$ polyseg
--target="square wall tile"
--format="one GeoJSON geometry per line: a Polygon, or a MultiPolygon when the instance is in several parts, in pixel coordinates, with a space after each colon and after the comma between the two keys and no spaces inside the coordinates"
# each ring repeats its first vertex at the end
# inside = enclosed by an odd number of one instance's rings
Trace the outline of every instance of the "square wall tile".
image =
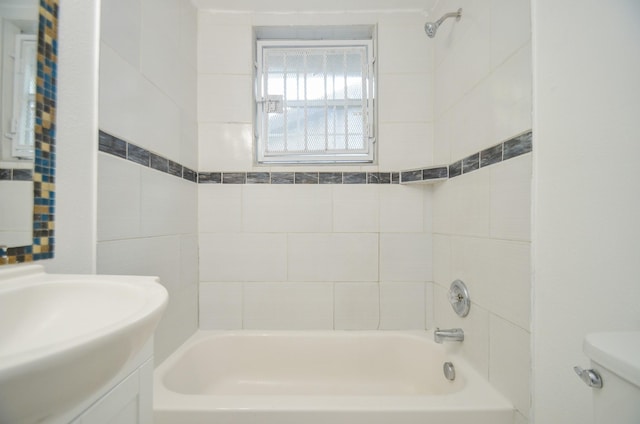
{"type": "Polygon", "coordinates": [[[393,22],[382,19],[378,26],[378,69],[380,73],[395,73],[422,72],[433,69],[433,62],[434,44],[425,35],[423,30],[424,18],[420,13],[413,15],[406,15],[393,22]]]}
{"type": "Polygon", "coordinates": [[[379,187],[380,193],[380,232],[404,232],[411,233],[424,231],[424,187],[417,185],[382,185],[379,187]]]}
{"type": "Polygon", "coordinates": [[[402,281],[406,282],[413,281],[424,282],[432,280],[432,239],[430,234],[424,233],[382,233],[380,236],[380,279],[387,282],[396,281],[402,281]]]}
{"type": "Polygon", "coordinates": [[[204,74],[200,74],[198,78],[198,122],[236,123],[244,123],[251,124],[252,120],[252,109],[253,97],[252,93],[253,85],[251,75],[224,75],[218,74],[214,75],[204,74]]]}
{"type": "Polygon", "coordinates": [[[199,137],[199,151],[198,155],[199,169],[203,171],[248,171],[252,169],[253,165],[253,132],[251,124],[241,123],[222,123],[200,122],[198,127],[199,137]]]}
{"type": "Polygon", "coordinates": [[[141,168],[141,194],[140,198],[141,230],[143,236],[151,236],[193,233],[197,233],[197,188],[195,184],[168,174],[157,171],[150,168],[141,168]]]}
{"type": "Polygon", "coordinates": [[[492,66],[495,67],[500,64],[515,51],[531,39],[531,9],[530,0],[491,0],[491,56],[492,66]]]}
{"type": "MultiPolygon", "coordinates": [[[[378,163],[381,170],[396,170],[416,168],[420,168],[433,163],[434,125],[430,122],[380,122],[378,129],[378,136],[377,140],[378,148],[378,163]]],[[[448,161],[438,162],[445,163],[448,161]]]]}
{"type": "Polygon", "coordinates": [[[105,153],[99,153],[98,158],[97,235],[99,241],[138,237],[141,233],[141,185],[140,166],[105,153]]]}
{"type": "Polygon", "coordinates": [[[469,237],[452,237],[452,271],[453,277],[462,279],[469,288],[473,301],[492,312],[517,324],[522,328],[529,328],[530,318],[531,284],[530,243],[524,242],[517,242],[469,237]]]}
{"type": "Polygon", "coordinates": [[[139,67],[139,58],[140,52],[142,15],[140,1],[132,2],[129,0],[106,0],[101,2],[100,21],[100,39],[107,44],[132,66],[139,67]]]}
{"type": "Polygon", "coordinates": [[[378,235],[369,233],[333,233],[329,234],[288,234],[288,276],[290,281],[349,282],[359,281],[366,282],[378,280],[378,235]]]}
{"type": "Polygon", "coordinates": [[[510,400],[521,414],[528,416],[531,402],[530,395],[530,377],[531,370],[530,349],[531,345],[529,332],[518,327],[509,322],[491,314],[490,321],[490,366],[489,379],[490,383],[510,400]]]}
{"type": "Polygon", "coordinates": [[[400,282],[386,283],[380,283],[380,330],[396,330],[425,329],[425,283],[406,283],[400,282]]]}
{"type": "Polygon", "coordinates": [[[379,122],[383,123],[394,122],[429,122],[433,120],[433,88],[431,84],[431,74],[424,72],[412,74],[381,74],[378,76],[380,105],[379,110],[379,122]]]}
{"type": "Polygon", "coordinates": [[[433,281],[444,287],[451,283],[453,280],[451,268],[452,259],[451,254],[451,238],[449,235],[439,234],[433,234],[433,281]]]}
{"type": "Polygon", "coordinates": [[[332,187],[328,185],[298,185],[272,184],[268,185],[250,184],[243,187],[243,227],[246,232],[290,233],[297,232],[313,233],[322,232],[331,232],[332,226],[332,187]]]}
{"type": "Polygon", "coordinates": [[[380,202],[379,187],[376,185],[347,185],[339,184],[332,187],[333,201],[333,232],[377,232],[379,228],[379,210],[380,202]]]}
{"type": "Polygon", "coordinates": [[[211,14],[201,13],[199,17],[198,34],[198,72],[202,74],[239,74],[252,75],[252,48],[253,42],[251,25],[221,25],[213,20],[211,14]]]}
{"type": "Polygon", "coordinates": [[[198,184],[198,228],[201,233],[216,233],[221,232],[234,233],[238,233],[242,231],[242,192],[243,186],[234,184],[198,184]]]}
{"type": "Polygon", "coordinates": [[[491,170],[491,236],[496,238],[527,241],[531,241],[531,215],[532,167],[532,154],[527,154],[493,166],[491,170]]]}
{"type": "Polygon", "coordinates": [[[260,282],[260,283],[244,283],[244,329],[277,330],[333,330],[333,283],[276,283],[260,282]]]}
{"type": "Polygon", "coordinates": [[[243,283],[220,283],[201,283],[199,290],[199,328],[202,330],[220,330],[243,329],[243,283]]]}
{"type": "Polygon", "coordinates": [[[200,238],[200,281],[215,282],[268,281],[287,281],[287,242],[285,234],[261,234],[243,233],[239,234],[215,233],[201,233],[200,238]]]}
{"type": "Polygon", "coordinates": [[[352,283],[343,282],[334,284],[334,324],[336,330],[376,330],[379,325],[379,283],[362,283],[364,282],[352,283]]]}

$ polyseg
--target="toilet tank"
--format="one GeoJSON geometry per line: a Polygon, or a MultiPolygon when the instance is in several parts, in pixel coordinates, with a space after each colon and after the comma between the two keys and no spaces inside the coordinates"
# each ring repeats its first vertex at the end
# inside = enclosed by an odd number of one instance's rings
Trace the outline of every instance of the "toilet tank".
{"type": "Polygon", "coordinates": [[[591,367],[601,375],[603,383],[602,389],[593,389],[593,395],[595,424],[640,424],[640,331],[626,331],[624,332],[608,332],[588,334],[585,338],[583,347],[585,354],[591,359],[591,367]]]}

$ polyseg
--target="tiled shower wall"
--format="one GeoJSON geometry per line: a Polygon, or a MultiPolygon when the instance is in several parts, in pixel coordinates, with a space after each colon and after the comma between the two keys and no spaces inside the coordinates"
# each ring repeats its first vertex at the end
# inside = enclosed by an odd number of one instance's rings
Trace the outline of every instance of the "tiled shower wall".
{"type": "MultiPolygon", "coordinates": [[[[414,13],[238,14],[199,11],[198,62],[199,172],[236,171],[351,171],[386,172],[427,166],[432,163],[433,103],[433,44],[423,35],[423,15],[414,13]],[[378,67],[379,95],[378,164],[374,166],[350,167],[254,167],[252,152],[252,25],[310,25],[373,24],[378,23],[378,67]]],[[[388,184],[198,184],[198,222],[200,237],[200,328],[207,329],[422,329],[430,325],[432,281],[431,189],[426,186],[406,186],[388,184]]]]}
{"type": "MultiPolygon", "coordinates": [[[[154,1],[102,0],[101,20],[99,126],[104,131],[192,169],[197,168],[196,69],[196,34],[197,14],[190,2],[178,0],[154,1]]],[[[155,356],[158,363],[197,329],[198,262],[197,251],[197,187],[192,182],[101,152],[98,156],[98,233],[97,272],[109,274],[157,275],[169,292],[170,301],[155,337],[155,356]]]]}
{"type": "MultiPolygon", "coordinates": [[[[518,423],[527,423],[530,406],[531,198],[532,154],[528,153],[510,160],[455,177],[433,188],[433,244],[435,324],[442,327],[463,327],[466,339],[460,348],[477,369],[517,407],[518,423]],[[447,300],[448,286],[455,279],[461,279],[468,285],[472,300],[471,312],[467,318],[459,318],[453,312],[447,300]]],[[[435,126],[434,163],[451,163],[531,128],[531,46],[530,5],[528,0],[493,0],[478,2],[463,1],[463,19],[455,23],[448,21],[441,26],[435,39],[435,126]]],[[[456,8],[442,1],[434,15],[439,16],[456,8]]]]}

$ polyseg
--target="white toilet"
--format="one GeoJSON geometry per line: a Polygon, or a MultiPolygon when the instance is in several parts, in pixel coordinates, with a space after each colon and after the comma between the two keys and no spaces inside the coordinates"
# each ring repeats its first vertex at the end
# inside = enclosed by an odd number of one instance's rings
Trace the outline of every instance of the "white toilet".
{"type": "Polygon", "coordinates": [[[588,334],[585,338],[583,347],[586,354],[591,360],[592,370],[599,374],[602,380],[602,388],[592,388],[593,394],[595,424],[640,424],[640,331],[626,331],[588,334]]]}

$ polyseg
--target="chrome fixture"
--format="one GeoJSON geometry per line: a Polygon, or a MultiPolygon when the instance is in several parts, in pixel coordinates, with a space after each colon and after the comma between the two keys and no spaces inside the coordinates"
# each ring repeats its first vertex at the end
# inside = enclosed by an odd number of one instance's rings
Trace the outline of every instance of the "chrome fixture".
{"type": "Polygon", "coordinates": [[[455,380],[455,369],[454,365],[450,362],[445,362],[443,365],[443,369],[444,375],[446,379],[451,381],[455,380]]]}
{"type": "Polygon", "coordinates": [[[428,37],[433,38],[435,37],[438,27],[442,24],[444,20],[451,17],[455,17],[457,22],[461,19],[462,9],[460,8],[457,12],[453,12],[445,14],[441,18],[434,22],[429,22],[425,23],[424,29],[428,37]]]}
{"type": "Polygon", "coordinates": [[[448,329],[444,329],[436,328],[434,335],[434,341],[437,343],[441,343],[444,341],[455,341],[462,342],[464,339],[464,331],[460,328],[448,329]]]}
{"type": "Polygon", "coordinates": [[[470,308],[471,304],[470,299],[469,292],[465,284],[460,280],[456,280],[451,283],[449,291],[449,301],[452,306],[454,310],[460,317],[464,317],[468,315],[470,308]]]}
{"type": "Polygon", "coordinates": [[[592,369],[584,369],[578,366],[574,366],[574,370],[584,383],[589,387],[599,389],[603,387],[603,383],[602,379],[600,375],[596,370],[592,369]]]}

